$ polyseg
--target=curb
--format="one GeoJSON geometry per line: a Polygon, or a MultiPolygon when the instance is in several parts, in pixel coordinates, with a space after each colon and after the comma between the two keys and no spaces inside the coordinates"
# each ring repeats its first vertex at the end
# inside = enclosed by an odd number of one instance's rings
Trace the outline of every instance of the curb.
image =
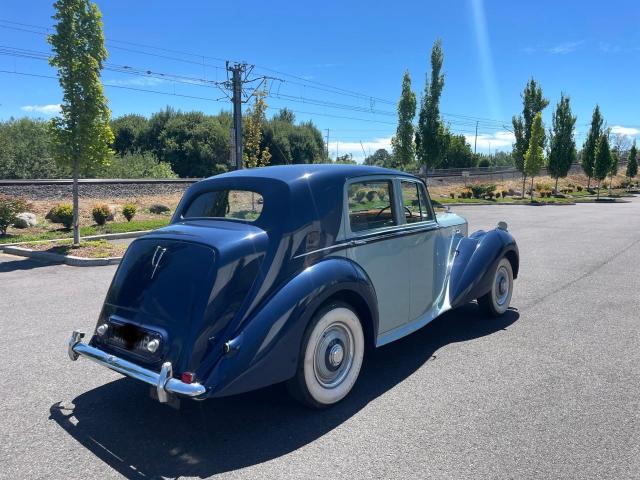
{"type": "MultiPolygon", "coordinates": [[[[569,203],[512,203],[441,203],[442,207],[451,206],[513,206],[569,206],[576,205],[576,202],[571,202],[569,203]]],[[[588,203],[587,201],[582,203],[588,203]]]]}
{"type": "Polygon", "coordinates": [[[102,266],[119,264],[122,258],[123,257],[89,258],[85,258],[73,256],[69,256],[48,252],[38,251],[16,246],[4,246],[4,253],[18,256],[27,257],[54,263],[62,263],[67,265],[80,267],[91,266],[102,266]]]}
{"type": "MultiPolygon", "coordinates": [[[[154,230],[142,230],[144,231],[139,231],[120,233],[104,234],[82,237],[83,240],[116,239],[136,238],[154,230]]],[[[40,244],[58,242],[58,241],[71,239],[73,237],[63,237],[61,238],[53,239],[22,242],[14,243],[0,244],[0,253],[4,248],[30,244],[40,244]]]]}

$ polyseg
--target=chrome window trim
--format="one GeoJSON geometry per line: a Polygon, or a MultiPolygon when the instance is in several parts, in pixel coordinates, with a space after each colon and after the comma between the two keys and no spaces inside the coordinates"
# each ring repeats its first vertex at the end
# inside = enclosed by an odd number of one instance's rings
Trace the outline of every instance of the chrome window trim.
{"type": "MultiPolygon", "coordinates": [[[[399,184],[398,190],[400,194],[400,199],[401,205],[404,205],[402,197],[402,182],[412,183],[416,184],[417,188],[422,191],[426,200],[426,212],[428,210],[429,218],[422,220],[418,222],[413,222],[412,225],[419,224],[427,222],[437,222],[436,216],[432,206],[430,197],[426,186],[422,180],[413,178],[403,178],[398,178],[399,184]]],[[[403,223],[407,224],[406,223],[406,215],[402,214],[403,223]]],[[[422,203],[419,196],[418,200],[419,200],[421,211],[422,216],[422,203]]]]}
{"type": "Polygon", "coordinates": [[[346,180],[343,189],[343,220],[345,236],[348,239],[369,235],[373,232],[382,232],[387,230],[394,229],[401,226],[400,219],[398,215],[397,200],[397,185],[395,181],[395,177],[391,175],[366,175],[368,176],[354,177],[346,180]],[[393,198],[392,203],[392,210],[394,215],[395,225],[365,230],[361,232],[353,232],[351,229],[349,214],[349,197],[348,195],[349,187],[355,183],[362,183],[364,182],[389,182],[391,186],[391,192],[390,199],[393,198]]]}

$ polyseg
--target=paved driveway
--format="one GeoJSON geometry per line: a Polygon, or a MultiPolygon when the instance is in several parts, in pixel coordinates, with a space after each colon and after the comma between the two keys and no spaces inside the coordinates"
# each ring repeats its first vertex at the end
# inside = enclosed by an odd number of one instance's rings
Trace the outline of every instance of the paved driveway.
{"type": "Polygon", "coordinates": [[[640,478],[640,274],[640,199],[628,204],[561,207],[498,206],[457,208],[469,218],[472,229],[492,227],[499,220],[506,220],[519,241],[522,261],[512,304],[518,309],[495,321],[481,317],[473,304],[448,314],[407,338],[378,350],[368,358],[361,378],[348,400],[323,412],[309,411],[292,402],[279,386],[229,399],[185,404],[179,413],[148,398],[147,388],[86,361],[68,362],[65,343],[73,327],[92,328],[115,267],[79,268],[49,265],[0,255],[0,393],[0,478],[146,478],[207,477],[219,474],[233,478],[347,478],[640,478]]]}

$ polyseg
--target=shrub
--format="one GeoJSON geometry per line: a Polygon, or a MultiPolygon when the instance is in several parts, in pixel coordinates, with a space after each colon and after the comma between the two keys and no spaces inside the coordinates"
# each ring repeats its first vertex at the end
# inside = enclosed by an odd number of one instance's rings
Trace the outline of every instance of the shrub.
{"type": "Polygon", "coordinates": [[[95,204],[92,210],[92,216],[97,225],[104,225],[110,215],[109,207],[105,204],[95,204]]]}
{"type": "Polygon", "coordinates": [[[454,192],[450,192],[449,194],[451,199],[455,199],[455,194],[454,192]]]}
{"type": "Polygon", "coordinates": [[[366,193],[366,197],[369,202],[373,201],[375,197],[377,192],[373,190],[371,190],[366,193]]]}
{"type": "MultiPolygon", "coordinates": [[[[162,214],[167,213],[171,210],[166,205],[158,204],[152,204],[149,209],[150,213],[155,214],[162,214]]],[[[356,195],[357,199],[358,195],[356,195]]]]}
{"type": "Polygon", "coordinates": [[[5,235],[9,225],[13,224],[16,220],[16,216],[29,208],[29,205],[26,200],[20,197],[16,197],[0,194],[0,235],[5,235]]]}
{"type": "Polygon", "coordinates": [[[130,203],[123,205],[122,211],[123,215],[127,220],[129,222],[133,219],[137,211],[137,209],[136,205],[130,203]]]}
{"type": "Polygon", "coordinates": [[[583,187],[579,185],[577,186],[576,187],[577,191],[580,192],[583,190],[583,187]]]}
{"type": "Polygon", "coordinates": [[[472,194],[474,198],[478,199],[482,196],[485,191],[484,186],[481,184],[475,184],[470,187],[471,191],[472,194]]]}
{"type": "Polygon", "coordinates": [[[70,229],[73,224],[73,208],[71,204],[66,203],[62,203],[57,205],[51,209],[45,218],[49,220],[53,223],[59,223],[63,225],[66,229],[70,229]]]}
{"type": "Polygon", "coordinates": [[[381,201],[385,201],[387,198],[387,192],[383,189],[379,190],[378,191],[378,196],[381,201]]]}
{"type": "Polygon", "coordinates": [[[502,190],[501,193],[502,194],[502,198],[506,198],[508,196],[509,192],[506,190],[502,190]]]}

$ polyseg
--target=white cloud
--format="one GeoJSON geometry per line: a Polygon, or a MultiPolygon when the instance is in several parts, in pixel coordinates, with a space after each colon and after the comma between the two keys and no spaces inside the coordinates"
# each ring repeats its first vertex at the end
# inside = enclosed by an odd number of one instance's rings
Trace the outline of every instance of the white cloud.
{"type": "MultiPolygon", "coordinates": [[[[477,150],[480,152],[488,153],[489,151],[494,152],[498,150],[508,150],[510,151],[515,140],[514,134],[508,131],[499,131],[492,134],[479,134],[477,138],[477,150]]],[[[467,141],[473,149],[475,138],[475,134],[464,134],[467,141]]]]}
{"type": "Polygon", "coordinates": [[[547,48],[547,52],[553,54],[558,54],[562,55],[571,53],[575,51],[578,47],[584,43],[583,41],[574,41],[572,42],[567,42],[561,43],[548,49],[547,48]]]}
{"type": "Polygon", "coordinates": [[[152,77],[138,77],[134,78],[108,80],[104,83],[112,85],[133,86],[137,86],[141,87],[146,86],[156,86],[165,82],[165,80],[160,78],[152,77]]]}
{"type": "Polygon", "coordinates": [[[621,125],[611,126],[611,132],[614,134],[618,134],[629,137],[635,137],[639,135],[640,133],[640,129],[636,128],[620,126],[621,125]]]}
{"type": "Polygon", "coordinates": [[[365,157],[373,153],[377,150],[381,148],[387,149],[390,153],[391,149],[391,137],[387,137],[385,138],[376,138],[366,141],[353,141],[343,141],[339,140],[335,141],[330,140],[329,151],[331,157],[335,159],[336,153],[336,146],[337,148],[337,153],[341,156],[348,153],[352,155],[354,160],[359,163],[363,162],[365,157]]]}
{"type": "Polygon", "coordinates": [[[58,114],[60,111],[60,104],[50,104],[48,105],[26,105],[21,107],[21,110],[32,113],[39,113],[45,115],[52,116],[58,114]]]}

